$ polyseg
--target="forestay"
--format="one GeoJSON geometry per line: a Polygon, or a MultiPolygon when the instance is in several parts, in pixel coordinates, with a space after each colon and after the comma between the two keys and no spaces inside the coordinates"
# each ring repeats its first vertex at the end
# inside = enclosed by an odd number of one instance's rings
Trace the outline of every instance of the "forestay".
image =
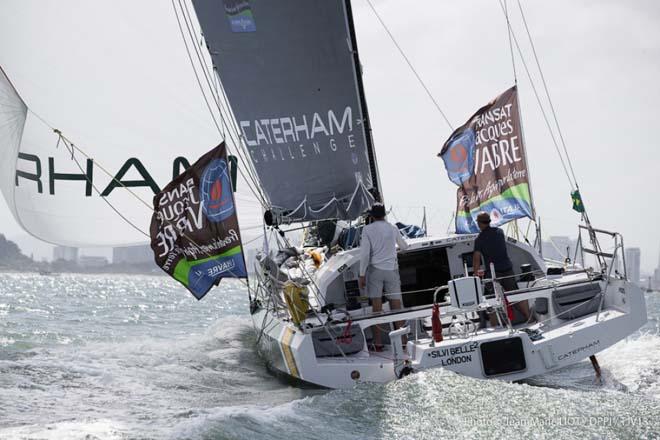
{"type": "Polygon", "coordinates": [[[210,53],[261,184],[275,213],[290,221],[330,218],[352,219],[358,216],[374,201],[369,191],[375,184],[370,170],[368,134],[365,128],[365,113],[362,107],[348,14],[345,2],[340,0],[240,0],[192,0],[210,53]]]}

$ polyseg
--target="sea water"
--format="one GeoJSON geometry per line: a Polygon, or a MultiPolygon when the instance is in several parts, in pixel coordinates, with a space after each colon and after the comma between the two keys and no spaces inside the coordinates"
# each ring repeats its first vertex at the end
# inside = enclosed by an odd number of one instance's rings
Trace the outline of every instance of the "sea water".
{"type": "Polygon", "coordinates": [[[296,389],[271,376],[255,352],[255,339],[248,313],[247,291],[237,280],[225,281],[199,302],[169,278],[152,276],[0,274],[0,439],[309,439],[395,439],[602,438],[660,438],[660,293],[646,293],[649,323],[639,332],[599,355],[605,383],[597,384],[589,361],[519,384],[471,379],[443,370],[421,372],[392,383],[380,385],[364,384],[350,390],[321,391],[296,389]]]}

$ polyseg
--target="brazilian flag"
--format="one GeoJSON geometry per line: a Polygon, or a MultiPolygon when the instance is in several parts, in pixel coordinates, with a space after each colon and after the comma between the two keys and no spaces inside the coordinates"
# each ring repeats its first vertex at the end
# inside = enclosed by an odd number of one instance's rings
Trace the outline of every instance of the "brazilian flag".
{"type": "Polygon", "coordinates": [[[585,209],[579,190],[574,190],[571,194],[573,204],[572,209],[580,213],[584,213],[585,209]]]}

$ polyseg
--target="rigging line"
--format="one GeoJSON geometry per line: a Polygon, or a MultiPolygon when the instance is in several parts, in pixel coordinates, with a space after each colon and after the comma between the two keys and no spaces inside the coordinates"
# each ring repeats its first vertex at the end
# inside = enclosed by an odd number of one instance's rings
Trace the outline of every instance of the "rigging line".
{"type": "MultiPolygon", "coordinates": [[[[86,159],[92,160],[95,165],[125,189],[136,198],[144,204],[153,212],[155,212],[154,208],[147,203],[124,184],[111,174],[97,162],[63,135],[60,130],[54,128],[43,118],[28,107],[28,111],[36,117],[44,124],[54,131],[58,136],[58,144],[60,140],[71,153],[71,158],[76,164],[82,174],[87,175],[78,160],[75,157],[74,152],[77,151],[83,155],[86,159]]],[[[152,237],[148,234],[122,214],[106,197],[101,196],[101,193],[93,182],[86,177],[86,179],[96,192],[113,211],[129,225],[150,239],[152,237]]],[[[190,241],[197,249],[202,249],[193,239],[183,232],[179,231],[182,236],[190,241]]],[[[229,274],[249,287],[248,280],[236,276],[234,273],[228,270],[229,274]]],[[[209,257],[213,256],[206,251],[201,251],[209,257]]]]}
{"type": "MultiPolygon", "coordinates": [[[[260,196],[262,200],[262,205],[268,205],[266,196],[262,191],[260,182],[258,176],[246,149],[241,141],[242,137],[235,125],[230,121],[233,121],[231,114],[226,105],[218,103],[218,105],[223,123],[227,130],[238,155],[247,173],[253,184],[260,192],[260,196]],[[223,110],[226,116],[222,114],[223,110]]],[[[217,75],[214,71],[213,75],[217,78],[217,75]]],[[[220,90],[224,90],[221,87],[220,90]]]]}
{"type": "MultiPolygon", "coordinates": [[[[195,124],[203,128],[207,126],[203,118],[187,99],[184,103],[179,94],[171,91],[171,84],[166,81],[159,81],[164,76],[160,75],[154,78],[151,72],[146,72],[139,71],[133,73],[144,80],[146,78],[160,89],[160,93],[167,96],[172,102],[177,104],[177,114],[180,120],[184,120],[189,125],[195,124]]],[[[156,46],[163,42],[159,39],[153,36],[159,32],[152,25],[146,29],[142,21],[138,27],[133,21],[134,14],[129,15],[124,6],[117,9],[122,14],[122,24],[126,24],[132,29],[139,27],[142,31],[140,37],[146,41],[151,46],[156,46]],[[144,32],[145,28],[148,32],[144,32]]]]}
{"type": "MultiPolygon", "coordinates": [[[[192,16],[190,13],[186,0],[178,0],[179,6],[191,40],[191,44],[194,46],[196,55],[200,65],[204,73],[204,77],[214,99],[214,102],[219,111],[219,115],[224,126],[229,132],[230,138],[237,147],[237,152],[252,181],[253,185],[258,189],[260,188],[259,182],[255,177],[247,159],[243,155],[247,154],[241,149],[240,140],[240,135],[236,126],[234,128],[234,133],[239,140],[238,143],[232,135],[231,129],[227,123],[226,118],[222,114],[224,106],[220,104],[219,94],[216,87],[215,95],[213,92],[215,82],[211,79],[215,77],[215,72],[211,73],[205,60],[201,49],[197,46],[195,36],[198,33],[193,24],[192,16]]],[[[226,108],[224,113],[229,114],[226,108]]],[[[203,35],[199,32],[200,35],[203,39],[203,35]]],[[[224,138],[224,129],[222,132],[224,138]]]]}
{"type": "Polygon", "coordinates": [[[191,45],[194,49],[198,61],[204,75],[204,77],[215,102],[217,104],[218,97],[215,93],[210,81],[208,69],[202,53],[197,44],[195,36],[197,32],[192,23],[191,17],[186,12],[188,11],[186,1],[184,0],[177,0],[189,37],[190,37],[191,45]]]}
{"type": "MultiPolygon", "coordinates": [[[[214,98],[214,102],[220,113],[219,115],[223,125],[229,129],[229,127],[222,114],[222,109],[217,96],[213,95],[213,88],[210,82],[203,57],[196,47],[192,26],[192,20],[186,17],[186,14],[180,0],[178,0],[179,5],[191,40],[191,44],[194,46],[196,55],[203,71],[206,82],[211,90],[211,94],[214,98]]],[[[192,66],[201,92],[207,105],[209,111],[219,132],[224,136],[224,130],[220,128],[215,118],[215,114],[212,110],[203,87],[200,80],[185,36],[174,0],[172,0],[172,3],[181,34],[190,61],[192,66]]],[[[263,207],[267,207],[266,199],[260,191],[260,186],[252,174],[249,181],[241,169],[239,167],[239,171],[246,181],[251,192],[256,196],[261,199],[260,201],[263,207]],[[251,179],[254,188],[249,184],[251,179]]],[[[244,167],[250,172],[250,168],[240,151],[236,151],[244,167]]],[[[237,143],[229,130],[230,137],[233,143],[237,143]]],[[[186,11],[188,6],[185,6],[186,11]]]]}
{"type": "Polygon", "coordinates": [[[517,85],[518,82],[515,61],[512,38],[512,30],[508,12],[508,5],[507,0],[504,0],[505,17],[506,19],[508,35],[510,53],[513,72],[514,78],[514,83],[517,85]]]}
{"type": "MultiPolygon", "coordinates": [[[[214,67],[212,69],[214,73],[209,72],[209,67],[202,59],[201,52],[198,52],[198,58],[206,73],[205,77],[210,88],[215,89],[215,93],[214,97],[216,106],[219,111],[219,115],[224,127],[227,131],[232,142],[236,147],[236,151],[253,185],[259,193],[258,195],[261,199],[261,203],[264,207],[268,205],[267,197],[263,192],[256,171],[249,157],[249,153],[244,145],[241,141],[242,137],[232,115],[224,88],[214,67]],[[222,91],[223,101],[220,100],[220,94],[218,90],[222,91]],[[209,77],[213,78],[212,85],[209,77]]],[[[184,5],[187,11],[187,4],[184,0],[184,5]]],[[[190,25],[194,29],[191,18],[190,25]]],[[[247,179],[241,170],[241,174],[247,179]]],[[[191,17],[189,11],[187,16],[191,17]]],[[[203,33],[199,35],[203,38],[203,33]]],[[[192,35],[190,39],[195,39],[192,35]]],[[[256,190],[251,188],[252,192],[256,190]]]]}
{"type": "Polygon", "coordinates": [[[82,173],[88,181],[95,191],[110,208],[121,218],[128,224],[136,230],[146,236],[150,238],[150,235],[144,231],[125,216],[109,201],[107,197],[101,196],[101,192],[93,182],[88,178],[86,173],[82,166],[78,160],[74,155],[74,148],[76,148],[73,144],[67,141],[61,134],[62,133],[57,133],[59,137],[58,138],[58,144],[60,139],[67,149],[71,151],[71,158],[82,173]]]}
{"type": "Polygon", "coordinates": [[[59,135],[64,142],[69,144],[73,155],[73,150],[77,151],[82,154],[85,158],[93,161],[95,165],[115,182],[125,189],[134,197],[147,207],[148,209],[153,211],[153,207],[136,193],[113,175],[97,161],[82,150],[77,146],[70,140],[63,135],[60,131],[55,129],[57,134],[59,135]]]}
{"type": "MultiPolygon", "coordinates": [[[[211,74],[212,79],[214,96],[216,97],[216,101],[219,101],[220,92],[219,90],[218,81],[218,77],[215,73],[211,74]]],[[[200,45],[200,50],[204,50],[201,47],[201,46],[204,40],[203,33],[202,35],[200,31],[201,36],[199,44],[200,45]]],[[[223,137],[226,137],[225,132],[227,129],[226,125],[223,119],[223,137]]],[[[221,110],[220,113],[221,118],[223,117],[222,112],[221,110]]],[[[208,70],[208,66],[204,66],[207,68],[208,70]]],[[[208,53],[208,48],[207,51],[208,53]]]]}
{"type": "MultiPolygon", "coordinates": [[[[548,237],[548,241],[560,255],[561,256],[565,258],[567,257],[564,254],[565,250],[561,250],[554,241],[553,239],[552,241],[552,237],[548,237]]],[[[570,253],[569,254],[570,256],[570,253]]]]}
{"type": "MultiPolygon", "coordinates": [[[[548,129],[555,148],[559,156],[562,166],[572,190],[574,186],[565,163],[563,156],[561,152],[553,130],[535,85],[519,44],[514,32],[512,28],[511,35],[520,57],[531,87],[533,91],[545,122],[548,129]]],[[[498,1],[503,12],[505,13],[504,6],[501,0],[498,1]]]]}
{"type": "MultiPolygon", "coordinates": [[[[146,201],[105,168],[102,164],[97,161],[86,152],[76,145],[69,139],[61,133],[61,131],[52,127],[41,117],[28,108],[29,111],[43,123],[55,132],[58,136],[58,143],[60,140],[64,143],[68,150],[72,152],[72,157],[75,150],[87,159],[92,160],[95,166],[98,168],[113,181],[126,190],[135,198],[151,211],[153,212],[154,210],[153,206],[146,201]]],[[[246,229],[256,229],[256,226],[245,228],[246,229]]],[[[85,172],[83,171],[79,164],[79,167],[83,173],[85,172]]],[[[103,200],[107,200],[105,196],[103,200]]],[[[119,212],[118,214],[124,218],[119,212]]],[[[144,233],[142,230],[139,231],[144,233]]]]}
{"type": "MultiPolygon", "coordinates": [[[[213,98],[214,103],[219,112],[219,115],[223,124],[223,135],[224,133],[224,128],[228,128],[227,124],[223,115],[222,114],[222,106],[219,101],[219,94],[214,86],[213,74],[210,72],[201,48],[197,44],[197,40],[195,37],[198,33],[193,24],[192,18],[188,9],[187,2],[184,0],[178,0],[179,7],[187,30],[198,61],[204,75],[204,78],[213,98]]],[[[200,30],[199,34],[203,37],[200,30]]],[[[232,136],[232,141],[235,142],[235,141],[232,136]]]]}
{"type": "Polygon", "coordinates": [[[75,144],[72,141],[62,134],[60,130],[53,127],[47,121],[32,110],[28,108],[28,111],[40,120],[44,124],[56,133],[59,137],[71,151],[73,158],[73,152],[76,151],[83,155],[87,159],[92,160],[97,167],[115,182],[130,193],[134,197],[147,207],[148,209],[153,211],[153,207],[132,190],[119,180],[96,160],[75,144]]]}
{"type": "Polygon", "coordinates": [[[446,123],[453,132],[454,128],[449,120],[420,76],[403,50],[398,43],[370,0],[366,0],[374,14],[390,38],[409,67],[432,102],[446,123]]]}
{"type": "MultiPolygon", "coordinates": [[[[93,183],[86,178],[97,193],[104,201],[109,206],[125,221],[134,228],[150,239],[151,235],[145,232],[122,214],[118,209],[114,207],[107,197],[103,197],[100,192],[93,183]]],[[[82,174],[86,174],[78,160],[74,155],[74,151],[79,149],[59,132],[56,132],[63,142],[66,148],[71,150],[72,155],[71,159],[76,163],[82,174]]],[[[209,252],[205,250],[184,232],[178,229],[172,221],[164,219],[168,224],[175,227],[180,235],[190,241],[196,248],[200,250],[209,257],[214,257],[209,252]]],[[[231,270],[227,270],[228,273],[240,281],[243,281],[247,286],[247,281],[237,276],[231,270]]],[[[156,213],[155,208],[151,207],[150,208],[152,212],[156,213]]],[[[129,188],[122,184],[127,190],[129,188]]],[[[85,155],[85,157],[89,159],[89,157],[85,155]]],[[[140,200],[144,201],[138,197],[140,200]]]]}
{"type": "MultiPolygon", "coordinates": [[[[113,180],[126,190],[146,206],[153,212],[156,210],[122,182],[117,179],[96,161],[85,152],[78,147],[62,134],[60,130],[54,128],[41,117],[37,114],[28,108],[29,111],[43,123],[54,131],[58,136],[58,144],[60,140],[71,153],[71,158],[76,164],[82,174],[86,174],[74,153],[76,151],[83,155],[87,159],[92,160],[94,164],[113,180]]],[[[107,198],[102,196],[95,184],[86,177],[87,182],[91,185],[100,197],[125,221],[131,226],[150,239],[150,235],[145,232],[122,214],[107,198]]],[[[181,235],[192,243],[197,248],[201,248],[198,244],[184,232],[180,231],[181,235]]],[[[205,251],[203,251],[207,256],[211,257],[212,255],[205,251]]],[[[239,280],[231,271],[227,271],[239,280]]],[[[172,225],[174,224],[168,221],[172,225]]]]}
{"type": "MultiPolygon", "coordinates": [[[[219,133],[224,133],[217,121],[214,113],[206,95],[205,91],[200,79],[191,54],[189,48],[177,9],[174,0],[172,0],[172,4],[181,35],[184,43],[189,60],[199,87],[208,110],[219,133]]],[[[239,171],[245,179],[249,189],[258,198],[260,198],[260,194],[250,185],[250,181],[246,178],[239,166],[239,171]]],[[[263,204],[263,196],[259,202],[263,204]]]]}
{"type": "MultiPolygon", "coordinates": [[[[249,153],[243,141],[242,143],[243,136],[235,122],[235,117],[231,110],[226,92],[215,67],[213,67],[213,77],[215,80],[216,87],[222,94],[222,102],[218,99],[218,106],[223,122],[230,133],[230,136],[235,144],[238,152],[243,154],[245,157],[241,156],[241,159],[256,187],[261,188],[259,181],[258,175],[250,158],[249,157],[249,153]],[[237,141],[231,135],[232,131],[235,134],[237,141]],[[224,110],[225,115],[221,114],[224,110]]],[[[267,196],[263,195],[264,200],[267,200],[267,196]]]]}
{"type": "MultiPolygon", "coordinates": [[[[213,69],[213,82],[215,90],[216,96],[220,97],[220,85],[219,76],[215,70],[215,68],[211,68],[213,69]]],[[[227,125],[226,123],[223,127],[227,130],[229,131],[230,129],[227,125]]],[[[240,140],[240,134],[236,133],[237,136],[240,140]]],[[[225,113],[228,113],[226,109],[225,108],[225,113]]],[[[224,117],[222,113],[221,111],[221,116],[224,117]]]]}
{"type": "Polygon", "coordinates": [[[175,11],[175,16],[183,39],[187,54],[194,72],[196,79],[202,93],[204,100],[215,125],[220,133],[223,131],[220,128],[204,91],[196,69],[195,68],[191,53],[190,53],[187,40],[185,38],[183,28],[178,13],[176,9],[175,0],[172,0],[172,5],[175,11]]]}
{"type": "MultiPolygon", "coordinates": [[[[219,104],[219,106],[227,116],[223,116],[223,121],[226,125],[229,132],[233,131],[235,133],[237,140],[232,139],[236,144],[237,151],[242,151],[246,158],[248,159],[242,158],[244,164],[255,184],[259,188],[261,188],[259,181],[258,175],[252,161],[249,157],[249,153],[243,140],[244,138],[235,122],[235,117],[230,107],[228,98],[224,87],[215,68],[214,69],[214,77],[215,77],[223,98],[224,105],[219,104]]],[[[262,198],[267,199],[265,195],[262,198]]]]}
{"type": "Polygon", "coordinates": [[[264,238],[260,235],[256,237],[251,239],[246,242],[242,243],[243,246],[245,246],[254,242],[259,239],[263,239],[264,238]]]}
{"type": "Polygon", "coordinates": [[[559,136],[574,182],[576,187],[578,187],[577,181],[572,164],[567,149],[562,130],[561,129],[555,109],[547,84],[535,47],[531,34],[529,30],[525,15],[522,8],[520,0],[517,0],[518,6],[534,57],[542,82],[544,89],[559,136]]]}

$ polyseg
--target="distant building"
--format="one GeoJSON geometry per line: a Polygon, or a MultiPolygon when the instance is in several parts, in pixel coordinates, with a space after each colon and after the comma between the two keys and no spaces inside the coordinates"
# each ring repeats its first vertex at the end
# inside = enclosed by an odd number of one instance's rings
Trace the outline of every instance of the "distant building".
{"type": "Polygon", "coordinates": [[[628,279],[632,282],[639,285],[640,281],[640,266],[641,252],[639,248],[634,247],[630,247],[625,249],[625,253],[626,271],[628,279]]]}
{"type": "Polygon", "coordinates": [[[56,246],[53,250],[53,261],[62,260],[70,262],[74,262],[74,263],[78,261],[78,255],[79,249],[75,247],[61,246],[56,246]]]}
{"type": "Polygon", "coordinates": [[[658,265],[654,272],[649,278],[650,279],[649,286],[654,290],[660,291],[660,254],[658,260],[658,265]]]}
{"type": "Polygon", "coordinates": [[[88,256],[84,255],[79,257],[79,265],[83,268],[99,268],[108,265],[108,258],[101,256],[88,256]]]}
{"type": "Polygon", "coordinates": [[[113,264],[141,264],[154,262],[154,255],[150,245],[137,245],[139,246],[117,247],[113,248],[113,253],[112,260],[113,264]]]}

